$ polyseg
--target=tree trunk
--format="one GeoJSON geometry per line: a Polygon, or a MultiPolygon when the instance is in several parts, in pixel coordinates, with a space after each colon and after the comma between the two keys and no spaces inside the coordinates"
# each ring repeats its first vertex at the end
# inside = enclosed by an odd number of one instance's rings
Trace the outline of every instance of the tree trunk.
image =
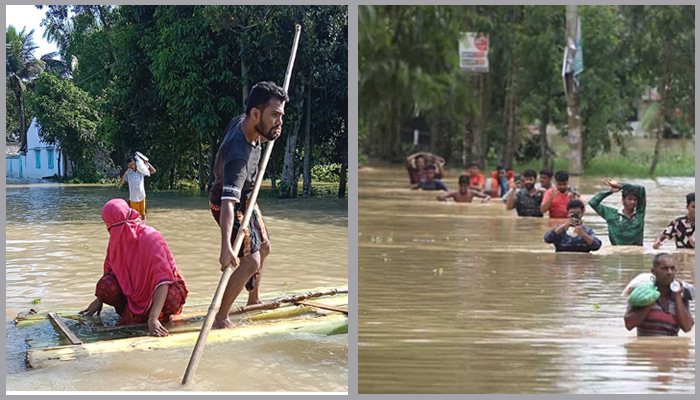
{"type": "Polygon", "coordinates": [[[547,127],[549,120],[549,116],[550,112],[549,107],[549,100],[543,109],[540,119],[540,129],[542,168],[545,169],[550,169],[550,152],[548,143],[547,132],[547,127]]]}
{"type": "MultiPolygon", "coordinates": [[[[569,166],[569,173],[574,176],[579,176],[583,174],[583,148],[581,122],[579,111],[579,107],[578,90],[575,89],[574,80],[574,75],[573,71],[566,76],[568,96],[567,100],[568,124],[568,133],[570,153],[569,166]]],[[[566,19],[567,47],[569,40],[576,42],[578,17],[578,10],[576,5],[566,5],[566,19]]]]}
{"type": "Polygon", "coordinates": [[[271,188],[273,193],[277,193],[277,186],[276,182],[277,176],[277,172],[274,160],[274,157],[271,156],[269,162],[268,171],[267,169],[268,176],[271,181],[271,188]]]}
{"type": "Polygon", "coordinates": [[[307,198],[311,197],[311,85],[309,85],[307,90],[305,132],[304,155],[304,169],[303,176],[304,174],[303,187],[303,197],[307,198]]]}
{"type": "Polygon", "coordinates": [[[348,108],[346,103],[343,107],[344,127],[343,144],[344,148],[343,157],[343,161],[341,169],[340,181],[338,194],[338,198],[345,198],[345,195],[347,183],[348,157],[348,149],[349,145],[348,140],[348,108]]]}
{"type": "Polygon", "coordinates": [[[480,168],[484,168],[484,157],[485,153],[484,148],[484,141],[485,137],[484,132],[485,119],[484,88],[484,74],[477,74],[472,79],[473,94],[478,104],[478,108],[476,111],[472,120],[472,132],[471,155],[471,162],[479,164],[480,168]]]}
{"type": "Polygon", "coordinates": [[[27,128],[28,130],[23,102],[22,97],[22,93],[15,92],[17,103],[18,120],[19,124],[20,134],[20,153],[24,152],[26,155],[27,147],[27,128]]]}
{"type": "MultiPolygon", "coordinates": [[[[285,152],[284,163],[278,195],[279,198],[290,198],[292,195],[292,188],[298,184],[294,179],[298,180],[298,175],[295,175],[297,169],[295,168],[296,150],[296,145],[300,126],[300,122],[296,122],[293,127],[287,138],[285,152]]],[[[305,100],[306,99],[302,97],[297,106],[299,108],[303,108],[305,100]]],[[[305,87],[301,87],[301,92],[303,93],[305,87]]]]}
{"type": "Polygon", "coordinates": [[[57,175],[60,180],[61,176],[61,156],[62,156],[60,148],[56,148],[57,153],[58,151],[57,169],[58,174],[57,175]]]}
{"type": "Polygon", "coordinates": [[[506,120],[506,142],[503,159],[506,169],[513,169],[514,165],[515,151],[517,147],[517,124],[516,101],[516,94],[517,90],[515,80],[515,76],[518,65],[518,60],[514,58],[508,78],[508,86],[506,98],[505,116],[506,120]]]}
{"type": "Polygon", "coordinates": [[[203,166],[202,143],[202,137],[200,134],[198,137],[198,166],[199,182],[200,192],[203,193],[205,192],[205,188],[203,172],[203,166]]]}
{"type": "Polygon", "coordinates": [[[291,132],[287,137],[285,152],[284,162],[278,196],[280,198],[292,198],[292,187],[294,186],[295,170],[295,162],[296,144],[298,136],[299,124],[295,124],[291,132]]]}
{"type": "Polygon", "coordinates": [[[397,105],[395,115],[395,122],[392,131],[394,132],[393,137],[392,144],[391,161],[397,161],[405,158],[402,147],[401,136],[403,117],[401,105],[397,105]]]}
{"type": "Polygon", "coordinates": [[[471,151],[471,131],[469,128],[469,118],[465,117],[463,122],[460,126],[462,131],[462,149],[461,158],[462,168],[467,168],[470,161],[471,151]]]}
{"type": "Polygon", "coordinates": [[[214,136],[211,132],[207,132],[207,136],[209,140],[210,144],[209,159],[208,171],[209,173],[207,190],[211,190],[212,185],[214,180],[214,174],[213,172],[217,154],[218,152],[218,146],[216,140],[214,136]]]}
{"type": "Polygon", "coordinates": [[[301,164],[302,164],[301,160],[296,160],[294,170],[294,178],[292,182],[291,194],[291,198],[297,198],[298,196],[298,183],[302,172],[301,168],[301,164]]]}
{"type": "Polygon", "coordinates": [[[246,78],[247,72],[247,68],[244,59],[243,51],[241,57],[241,78],[244,83],[242,90],[242,103],[244,110],[247,98],[249,94],[249,88],[248,83],[246,78]]]}
{"type": "Polygon", "coordinates": [[[664,64],[663,80],[660,93],[661,98],[657,131],[657,139],[655,144],[653,158],[650,170],[651,176],[655,175],[660,159],[661,148],[663,143],[667,109],[668,105],[667,95],[673,72],[675,60],[675,46],[673,42],[667,39],[664,49],[664,64]]]}

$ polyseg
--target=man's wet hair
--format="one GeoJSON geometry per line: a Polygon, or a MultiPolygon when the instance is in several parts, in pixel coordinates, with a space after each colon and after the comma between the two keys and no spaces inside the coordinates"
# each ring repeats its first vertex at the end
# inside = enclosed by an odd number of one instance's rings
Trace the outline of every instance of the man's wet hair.
{"type": "Polygon", "coordinates": [[[135,158],[132,156],[128,157],[127,156],[126,163],[128,164],[132,162],[135,162],[135,158]]]}
{"type": "Polygon", "coordinates": [[[470,182],[470,180],[468,176],[463,175],[459,177],[459,185],[465,184],[469,184],[470,182]]]}
{"type": "Polygon", "coordinates": [[[553,174],[551,170],[545,168],[540,171],[540,175],[546,176],[550,178],[554,177],[553,176],[553,174]]]}
{"type": "Polygon", "coordinates": [[[578,209],[585,210],[585,205],[582,200],[576,199],[572,199],[567,205],[567,211],[574,209],[578,209]]]}
{"type": "Polygon", "coordinates": [[[640,196],[638,189],[637,188],[632,186],[629,186],[624,189],[623,188],[622,195],[623,199],[624,199],[630,196],[635,196],[638,200],[640,196]]]}
{"type": "Polygon", "coordinates": [[[252,108],[260,108],[264,110],[265,107],[273,97],[280,101],[285,102],[289,100],[288,96],[284,89],[276,85],[275,83],[267,81],[262,81],[253,86],[246,101],[246,109],[245,113],[248,117],[252,108]]]}
{"type": "Polygon", "coordinates": [[[673,257],[671,254],[667,253],[660,253],[655,256],[652,263],[653,267],[658,267],[656,266],[660,265],[661,261],[665,259],[673,259],[673,257]]]}
{"type": "Polygon", "coordinates": [[[558,171],[555,175],[555,181],[558,182],[568,182],[569,180],[569,176],[568,172],[564,171],[558,171]]]}
{"type": "Polygon", "coordinates": [[[424,168],[427,172],[427,170],[431,170],[435,171],[436,170],[436,166],[433,164],[429,164],[424,168]]]}
{"type": "Polygon", "coordinates": [[[502,164],[498,164],[496,168],[496,171],[506,171],[506,167],[502,164]]]}
{"type": "Polygon", "coordinates": [[[690,206],[691,203],[695,202],[695,194],[694,192],[689,194],[686,197],[687,202],[687,206],[690,206]]]}
{"type": "Polygon", "coordinates": [[[522,178],[537,178],[537,174],[536,171],[532,170],[527,170],[522,173],[522,178]]]}
{"type": "Polygon", "coordinates": [[[470,164],[470,168],[474,168],[475,167],[480,169],[480,164],[477,162],[473,162],[470,164]]]}

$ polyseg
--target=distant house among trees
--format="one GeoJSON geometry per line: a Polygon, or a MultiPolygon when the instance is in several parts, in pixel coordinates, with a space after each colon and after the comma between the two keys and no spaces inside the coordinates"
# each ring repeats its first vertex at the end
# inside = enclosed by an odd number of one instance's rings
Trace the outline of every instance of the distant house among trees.
{"type": "Polygon", "coordinates": [[[70,163],[62,153],[59,143],[52,145],[44,143],[39,135],[41,128],[38,124],[34,117],[27,132],[27,151],[24,153],[19,151],[20,144],[8,143],[6,149],[6,178],[37,179],[49,177],[56,175],[63,176],[67,176],[72,175],[72,169],[70,163]]]}

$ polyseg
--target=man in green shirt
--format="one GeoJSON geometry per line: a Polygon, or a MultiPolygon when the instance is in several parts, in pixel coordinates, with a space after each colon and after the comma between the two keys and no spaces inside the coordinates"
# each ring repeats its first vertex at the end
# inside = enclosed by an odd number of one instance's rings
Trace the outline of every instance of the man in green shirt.
{"type": "Polygon", "coordinates": [[[628,184],[623,184],[606,178],[603,182],[610,187],[610,190],[597,194],[589,201],[589,205],[607,222],[610,240],[613,246],[643,246],[646,200],[645,189],[643,186],[628,184]],[[621,212],[613,208],[601,204],[603,200],[611,195],[622,190],[623,202],[623,208],[621,212]]]}

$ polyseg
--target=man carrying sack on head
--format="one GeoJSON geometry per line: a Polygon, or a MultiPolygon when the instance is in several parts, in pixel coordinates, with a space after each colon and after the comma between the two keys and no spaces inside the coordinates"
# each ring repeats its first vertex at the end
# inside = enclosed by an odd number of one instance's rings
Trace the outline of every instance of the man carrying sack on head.
{"type": "Polygon", "coordinates": [[[289,98],[283,89],[271,82],[260,82],[253,87],[247,100],[245,114],[234,118],[227,127],[224,139],[219,149],[214,166],[214,180],[210,193],[210,209],[221,230],[221,244],[220,263],[223,271],[230,262],[235,269],[224,292],[220,309],[211,328],[216,329],[236,327],[227,317],[231,306],[244,287],[248,289],[248,305],[261,303],[259,296],[260,273],[265,259],[270,251],[269,237],[261,214],[257,204],[249,204],[249,199],[254,188],[261,154],[262,143],[273,140],[280,136],[285,103],[289,98]],[[239,228],[248,207],[254,207],[248,227],[241,233],[239,228]],[[240,233],[246,236],[237,256],[233,252],[233,244],[240,233]]]}

